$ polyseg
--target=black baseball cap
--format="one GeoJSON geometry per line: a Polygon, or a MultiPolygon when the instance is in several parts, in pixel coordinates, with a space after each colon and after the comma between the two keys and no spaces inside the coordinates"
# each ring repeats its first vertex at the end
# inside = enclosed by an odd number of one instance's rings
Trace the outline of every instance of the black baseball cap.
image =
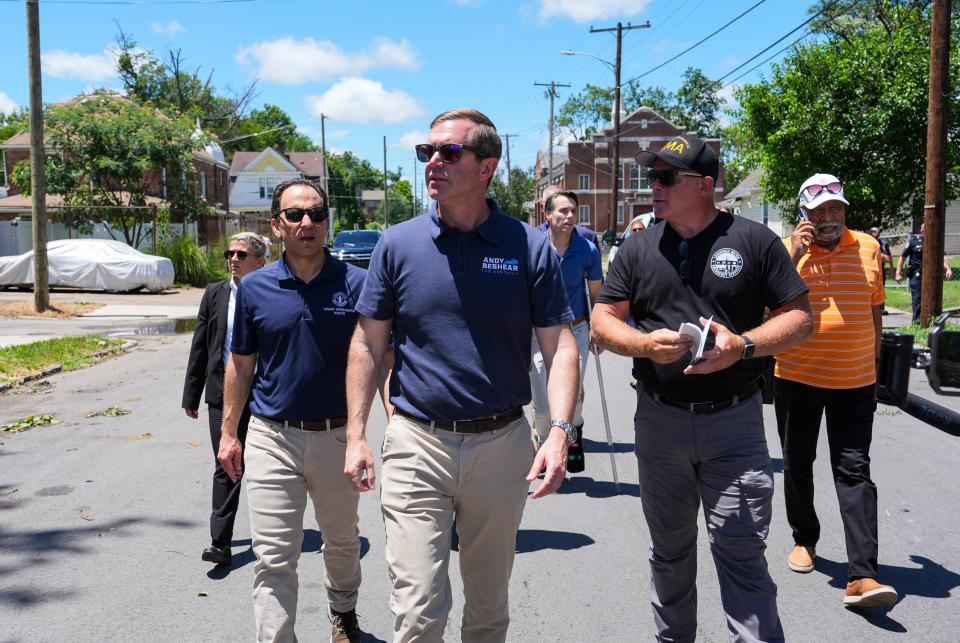
{"type": "Polygon", "coordinates": [[[705,176],[710,176],[716,181],[719,174],[719,158],[715,151],[703,140],[691,135],[674,136],[656,152],[645,150],[640,152],[634,157],[639,164],[651,168],[658,159],[674,167],[690,170],[705,176]]]}

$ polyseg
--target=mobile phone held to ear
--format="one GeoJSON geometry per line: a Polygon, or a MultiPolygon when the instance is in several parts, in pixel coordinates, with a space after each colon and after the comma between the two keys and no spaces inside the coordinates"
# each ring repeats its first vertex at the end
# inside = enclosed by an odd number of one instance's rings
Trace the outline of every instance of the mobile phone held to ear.
{"type": "Polygon", "coordinates": [[[799,213],[798,220],[801,221],[810,221],[809,217],[807,215],[805,210],[801,207],[800,209],[799,207],[799,213]]]}

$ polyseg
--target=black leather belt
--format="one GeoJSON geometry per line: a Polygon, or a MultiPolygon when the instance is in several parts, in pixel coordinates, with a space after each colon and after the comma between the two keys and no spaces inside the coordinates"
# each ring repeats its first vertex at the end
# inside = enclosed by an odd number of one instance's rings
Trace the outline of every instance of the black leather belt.
{"type": "Polygon", "coordinates": [[[522,408],[518,406],[490,417],[467,420],[430,420],[407,413],[398,408],[394,409],[396,413],[419,424],[456,433],[475,434],[487,432],[503,428],[521,417],[523,413],[522,408]]]}
{"type": "Polygon", "coordinates": [[[289,420],[259,416],[254,416],[265,422],[282,425],[285,428],[295,428],[304,431],[326,431],[344,427],[347,421],[346,416],[334,417],[321,420],[289,420]]]}
{"type": "Polygon", "coordinates": [[[743,391],[729,398],[723,400],[706,402],[683,402],[671,400],[643,387],[643,390],[657,402],[688,411],[695,414],[707,414],[733,407],[746,400],[764,387],[764,379],[761,377],[756,380],[743,391]]]}

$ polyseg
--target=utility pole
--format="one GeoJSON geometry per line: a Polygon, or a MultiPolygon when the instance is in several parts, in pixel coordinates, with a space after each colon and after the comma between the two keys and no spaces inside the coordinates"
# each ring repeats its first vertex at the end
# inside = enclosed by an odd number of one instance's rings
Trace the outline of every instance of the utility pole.
{"type": "Polygon", "coordinates": [[[44,312],[49,306],[49,295],[47,249],[47,215],[45,201],[46,194],[45,175],[45,155],[43,133],[42,88],[40,53],[39,11],[38,0],[26,0],[29,77],[29,104],[31,180],[32,200],[32,239],[34,254],[34,303],[36,312],[44,312]]]}
{"type": "Polygon", "coordinates": [[[604,28],[590,28],[590,33],[609,32],[616,31],[616,55],[614,72],[615,76],[614,129],[613,160],[613,178],[612,201],[608,216],[607,231],[613,232],[615,237],[616,215],[618,211],[619,185],[621,180],[620,169],[620,136],[621,70],[622,35],[624,31],[651,27],[649,21],[640,25],[629,25],[623,26],[621,22],[617,23],[616,27],[604,28]]]}
{"type": "Polygon", "coordinates": [[[388,206],[389,202],[387,176],[387,146],[386,137],[384,134],[383,139],[383,165],[384,169],[383,174],[384,204],[384,229],[386,230],[388,223],[388,206]]]}
{"type": "Polygon", "coordinates": [[[415,217],[417,214],[417,166],[418,160],[415,152],[412,174],[412,179],[411,188],[412,196],[411,217],[415,217]]]}
{"type": "Polygon", "coordinates": [[[327,158],[325,143],[325,120],[328,118],[325,114],[321,113],[321,142],[323,162],[323,188],[327,195],[328,200],[330,199],[329,192],[329,182],[327,158]]]}
{"type": "Polygon", "coordinates": [[[510,139],[511,137],[515,138],[519,135],[515,134],[502,134],[501,137],[505,140],[506,154],[507,183],[509,184],[510,180],[511,171],[510,154],[510,139]]]}
{"type": "Polygon", "coordinates": [[[944,197],[946,174],[947,131],[946,127],[948,111],[947,95],[949,84],[950,28],[950,0],[933,0],[931,22],[931,44],[928,105],[927,153],[924,208],[924,241],[923,264],[921,271],[921,327],[927,327],[933,315],[942,311],[942,278],[943,270],[945,203],[944,197]]]}
{"type": "Polygon", "coordinates": [[[539,86],[549,87],[548,93],[550,100],[549,137],[549,144],[548,161],[549,165],[547,179],[547,184],[551,185],[553,181],[553,159],[554,137],[554,100],[556,96],[556,87],[563,87],[570,88],[571,84],[560,84],[550,80],[550,84],[535,82],[534,85],[539,86]]]}

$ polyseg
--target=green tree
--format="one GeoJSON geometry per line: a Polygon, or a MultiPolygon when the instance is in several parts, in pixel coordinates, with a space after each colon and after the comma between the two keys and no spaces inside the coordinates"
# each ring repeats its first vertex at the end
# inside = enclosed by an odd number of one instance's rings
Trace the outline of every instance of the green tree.
{"type": "MultiPolygon", "coordinates": [[[[105,222],[112,237],[118,230],[127,244],[137,247],[150,231],[150,219],[143,210],[125,209],[131,206],[145,206],[165,170],[167,199],[172,211],[183,213],[189,220],[210,211],[199,195],[192,163],[194,150],[205,142],[192,135],[194,127],[188,120],[166,117],[153,108],[140,106],[123,97],[105,94],[95,94],[60,105],[49,106],[45,116],[45,144],[58,152],[47,156],[46,167],[47,189],[49,193],[62,195],[65,206],[84,206],[57,211],[55,216],[74,228],[87,229],[95,223],[105,222]]],[[[28,160],[17,164],[13,173],[13,182],[26,193],[30,192],[30,165],[28,160]]]]}
{"type": "MultiPolygon", "coordinates": [[[[795,218],[797,189],[804,179],[815,172],[830,172],[843,179],[849,202],[848,225],[862,230],[875,222],[891,224],[922,215],[926,155],[927,91],[929,68],[929,13],[922,9],[893,6],[899,3],[888,2],[889,24],[875,23],[853,37],[828,35],[826,39],[797,47],[781,64],[774,66],[771,80],[743,86],[736,94],[741,107],[737,115],[753,150],[746,155],[765,169],[763,181],[768,201],[786,203],[784,215],[795,218]]],[[[960,181],[960,150],[957,145],[949,145],[947,196],[955,199],[960,181]]],[[[960,59],[958,25],[955,20],[950,68],[952,104],[956,104],[960,59]]],[[[947,140],[957,141],[960,134],[960,112],[953,108],[949,115],[947,140]]]]}
{"type": "Polygon", "coordinates": [[[341,154],[329,154],[327,159],[329,178],[329,188],[331,204],[336,210],[338,229],[351,229],[357,226],[363,228],[368,221],[360,203],[361,190],[383,189],[383,174],[368,161],[361,159],[348,150],[341,154]]]}
{"type": "Polygon", "coordinates": [[[16,134],[29,129],[28,114],[27,109],[24,109],[7,114],[0,111],[0,143],[4,142],[16,134]]]}
{"type": "MultiPolygon", "coordinates": [[[[415,205],[412,185],[407,179],[394,181],[389,187],[389,215],[388,220],[391,225],[407,220],[420,211],[419,199],[415,205]]],[[[380,222],[384,220],[384,207],[382,203],[377,210],[376,220],[380,222]]]]}
{"type": "Polygon", "coordinates": [[[260,109],[253,109],[248,116],[242,118],[234,129],[233,140],[229,140],[223,144],[224,153],[230,158],[236,151],[247,150],[259,151],[268,147],[289,152],[302,152],[319,151],[319,147],[307,136],[297,131],[296,125],[291,117],[281,108],[272,104],[266,104],[260,109]]]}
{"type": "Polygon", "coordinates": [[[523,207],[525,203],[532,203],[535,198],[535,182],[532,168],[527,170],[515,167],[511,169],[509,181],[504,181],[501,173],[497,173],[493,178],[488,189],[487,195],[496,201],[503,212],[522,221],[526,221],[528,217],[523,207]]]}
{"type": "MultiPolygon", "coordinates": [[[[696,131],[702,136],[714,137],[719,134],[719,117],[723,101],[719,94],[722,83],[707,78],[699,69],[691,67],[684,72],[682,83],[675,94],[660,87],[645,87],[635,80],[624,84],[621,92],[622,110],[628,114],[644,106],[650,107],[674,123],[696,131]]],[[[582,91],[569,97],[560,108],[556,122],[559,127],[566,128],[577,140],[585,140],[594,132],[612,122],[612,113],[615,96],[613,88],[598,87],[588,84],[582,91]]]]}

